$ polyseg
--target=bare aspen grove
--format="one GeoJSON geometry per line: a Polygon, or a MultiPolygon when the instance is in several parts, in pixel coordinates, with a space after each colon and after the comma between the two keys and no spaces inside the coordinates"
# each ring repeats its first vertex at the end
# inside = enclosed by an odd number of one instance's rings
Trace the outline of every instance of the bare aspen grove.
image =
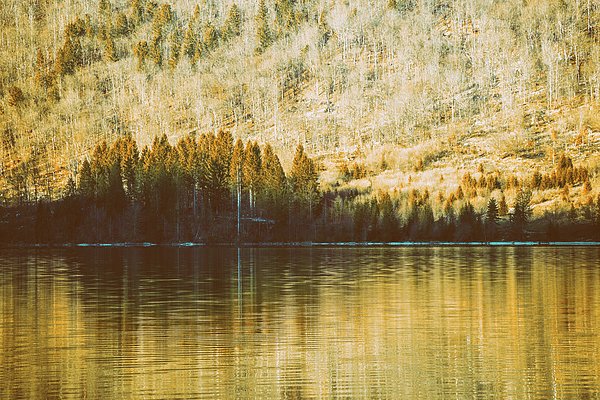
{"type": "Polygon", "coordinates": [[[534,240],[594,239],[600,231],[600,0],[92,0],[4,0],[0,2],[0,241],[74,241],[83,236],[90,241],[263,240],[267,241],[534,240]]]}

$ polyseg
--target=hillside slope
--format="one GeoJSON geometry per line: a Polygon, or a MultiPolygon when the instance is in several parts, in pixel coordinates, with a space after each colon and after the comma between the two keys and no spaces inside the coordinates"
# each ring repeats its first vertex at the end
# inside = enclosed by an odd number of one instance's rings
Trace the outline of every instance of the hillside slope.
{"type": "MultiPolygon", "coordinates": [[[[323,163],[322,185],[355,188],[405,189],[432,185],[446,193],[455,190],[465,171],[495,171],[524,177],[534,170],[551,171],[562,152],[590,168],[591,186],[597,188],[600,140],[599,98],[600,94],[600,49],[598,45],[600,13],[596,2],[549,0],[461,1],[439,0],[318,0],[230,1],[68,0],[6,0],[0,3],[0,198],[4,201],[56,197],[70,176],[77,176],[80,166],[96,143],[130,133],[142,146],[163,133],[173,142],[187,134],[230,130],[235,137],[272,143],[287,170],[298,141],[323,163]],[[340,179],[340,168],[357,163],[370,179],[340,179]]],[[[539,205],[559,195],[550,193],[533,198],[539,205]]]]}

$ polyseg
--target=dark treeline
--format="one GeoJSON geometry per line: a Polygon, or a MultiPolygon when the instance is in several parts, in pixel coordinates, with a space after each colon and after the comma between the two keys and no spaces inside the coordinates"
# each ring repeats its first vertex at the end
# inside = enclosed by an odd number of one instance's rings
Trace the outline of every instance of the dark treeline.
{"type": "Polygon", "coordinates": [[[320,201],[315,162],[306,155],[302,146],[298,146],[290,173],[286,176],[278,158],[270,145],[260,146],[254,142],[234,141],[230,133],[222,131],[215,135],[185,136],[173,147],[164,136],[156,138],[151,145],[140,150],[132,136],[123,136],[110,145],[105,142],[98,144],[89,159],[80,166],[77,181],[70,179],[61,199],[53,202],[41,201],[31,204],[21,200],[10,207],[1,209],[0,240],[4,242],[87,242],[148,241],[159,242],[182,241],[235,241],[238,236],[238,206],[240,225],[240,238],[244,240],[298,240],[312,237],[320,201]]]}
{"type": "Polygon", "coordinates": [[[270,145],[260,146],[255,142],[234,141],[230,133],[221,130],[218,134],[188,135],[172,146],[164,135],[141,150],[131,136],[122,136],[111,144],[104,142],[97,145],[90,158],[81,164],[77,179],[70,179],[60,200],[29,203],[19,198],[6,207],[0,207],[0,243],[141,242],[174,242],[195,241],[211,243],[247,242],[348,241],[433,241],[556,240],[600,239],[600,196],[594,200],[590,195],[585,205],[562,212],[547,213],[533,221],[530,191],[542,188],[562,188],[563,196],[572,185],[581,185],[583,191],[591,191],[587,169],[574,167],[569,157],[562,156],[555,170],[546,176],[534,171],[529,180],[520,180],[513,176],[503,177],[496,173],[484,173],[481,167],[479,180],[466,173],[456,190],[448,195],[440,193],[434,198],[427,189],[375,193],[332,189],[323,192],[319,189],[317,164],[298,146],[288,175],[270,145]],[[484,209],[476,209],[470,200],[478,196],[489,198],[484,209]],[[516,196],[510,207],[504,196],[504,190],[515,190],[516,196]],[[491,194],[499,191],[501,195],[498,200],[491,194]]]}

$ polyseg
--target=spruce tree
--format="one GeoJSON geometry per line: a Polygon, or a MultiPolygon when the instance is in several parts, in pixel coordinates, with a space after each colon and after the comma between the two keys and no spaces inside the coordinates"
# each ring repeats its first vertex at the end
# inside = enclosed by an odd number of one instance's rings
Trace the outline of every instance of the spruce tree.
{"type": "Polygon", "coordinates": [[[260,0],[257,14],[255,19],[256,27],[256,33],[257,45],[255,51],[258,54],[260,54],[271,44],[272,38],[271,30],[270,30],[268,18],[268,10],[265,3],[265,0],[260,0]]]}
{"type": "Polygon", "coordinates": [[[499,212],[498,206],[496,201],[494,198],[490,198],[487,205],[486,216],[486,222],[489,224],[496,224],[498,220],[499,212]]]}
{"type": "Polygon", "coordinates": [[[163,61],[163,57],[161,41],[161,37],[159,36],[154,36],[150,44],[149,49],[149,55],[157,66],[161,66],[163,61]]]}
{"type": "Polygon", "coordinates": [[[116,35],[119,36],[126,36],[129,34],[130,30],[130,25],[127,16],[123,13],[122,12],[118,14],[117,15],[115,22],[114,30],[116,35]]]}
{"type": "Polygon", "coordinates": [[[270,144],[264,146],[262,161],[262,168],[263,184],[265,189],[273,194],[281,192],[285,189],[286,179],[283,169],[277,156],[274,152],[270,144]]]}
{"type": "Polygon", "coordinates": [[[182,46],[182,51],[191,61],[194,57],[196,52],[197,42],[196,35],[193,27],[192,22],[190,22],[184,34],[182,46]]]}
{"type": "Polygon", "coordinates": [[[133,50],[134,55],[136,58],[138,62],[137,66],[140,71],[143,67],[145,62],[145,60],[149,54],[150,50],[147,42],[145,41],[140,41],[134,45],[133,50]]]}
{"type": "Polygon", "coordinates": [[[233,148],[232,156],[230,164],[230,173],[229,171],[230,181],[233,186],[237,185],[238,179],[238,173],[241,180],[241,175],[242,167],[244,163],[244,145],[241,139],[238,138],[233,148]]]}
{"type": "Polygon", "coordinates": [[[116,53],[115,45],[114,41],[112,37],[108,37],[105,42],[105,51],[104,55],[106,60],[110,62],[114,62],[118,60],[117,51],[116,53]]]}
{"type": "Polygon", "coordinates": [[[233,3],[230,7],[228,11],[226,19],[224,23],[223,30],[223,34],[226,40],[240,35],[241,31],[242,19],[240,10],[236,3],[233,3]]]}
{"type": "Polygon", "coordinates": [[[212,137],[210,141],[207,168],[207,175],[210,194],[214,210],[216,211],[223,208],[226,204],[230,187],[230,183],[229,179],[231,156],[233,144],[233,140],[229,131],[220,130],[217,135],[212,137]]]}
{"type": "Polygon", "coordinates": [[[79,193],[85,198],[92,199],[95,194],[95,181],[92,172],[91,166],[89,160],[85,159],[82,164],[81,169],[79,173],[79,187],[78,185],[79,193]]]}
{"type": "Polygon", "coordinates": [[[292,188],[292,193],[296,204],[302,208],[308,208],[308,217],[311,221],[313,214],[313,210],[316,205],[318,197],[318,177],[314,161],[305,154],[302,144],[298,144],[294,158],[290,175],[290,181],[292,188]]]}
{"type": "Polygon", "coordinates": [[[498,208],[498,204],[494,198],[490,198],[488,202],[486,211],[485,230],[485,237],[486,241],[494,240],[496,237],[498,217],[499,212],[498,208]]]}
{"type": "Polygon", "coordinates": [[[210,51],[214,49],[217,45],[218,41],[218,33],[215,27],[208,21],[203,28],[203,47],[206,51],[210,51]]]}
{"type": "Polygon", "coordinates": [[[514,210],[511,216],[511,220],[513,232],[514,236],[518,239],[522,239],[525,238],[525,230],[526,226],[531,218],[532,212],[530,205],[531,199],[531,191],[520,190],[517,194],[514,206],[514,210]]]}
{"type": "Polygon", "coordinates": [[[283,35],[287,32],[295,28],[297,24],[296,17],[294,10],[294,0],[275,0],[275,24],[277,35],[279,36],[283,35]]]}
{"type": "Polygon", "coordinates": [[[179,61],[180,51],[180,43],[179,34],[176,30],[172,32],[169,43],[169,59],[168,63],[170,68],[175,69],[179,61]]]}
{"type": "Polygon", "coordinates": [[[504,194],[503,192],[498,206],[499,217],[507,214],[508,212],[508,205],[504,194]]]}
{"type": "Polygon", "coordinates": [[[243,181],[245,185],[245,189],[247,189],[249,194],[249,207],[253,210],[256,204],[256,193],[258,192],[261,179],[261,166],[262,164],[260,148],[256,142],[247,142],[244,154],[244,162],[242,168],[243,181]]]}
{"type": "Polygon", "coordinates": [[[142,23],[144,20],[144,1],[142,0],[132,0],[131,3],[130,8],[130,12],[131,16],[130,19],[133,23],[134,25],[138,25],[142,23]]]}

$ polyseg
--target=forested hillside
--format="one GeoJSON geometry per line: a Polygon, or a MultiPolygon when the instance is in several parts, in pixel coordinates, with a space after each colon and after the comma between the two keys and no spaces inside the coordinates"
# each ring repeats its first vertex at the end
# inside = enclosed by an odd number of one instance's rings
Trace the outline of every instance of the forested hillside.
{"type": "Polygon", "coordinates": [[[549,214],[584,220],[584,208],[594,204],[600,183],[600,102],[600,4],[595,0],[274,0],[245,1],[187,0],[3,0],[0,4],[0,204],[6,206],[34,204],[64,197],[70,180],[80,191],[83,163],[92,161],[94,148],[103,141],[133,139],[141,150],[163,135],[171,146],[186,138],[226,131],[234,138],[270,145],[289,174],[298,143],[318,162],[321,190],[343,204],[347,199],[338,193],[352,193],[352,204],[386,194],[397,202],[414,191],[431,194],[435,219],[445,216],[447,199],[461,193],[465,196],[449,203],[456,209],[471,203],[482,216],[489,200],[515,202],[522,190],[530,190],[533,212],[540,218],[549,214]],[[557,179],[556,171],[566,171],[561,159],[585,174],[557,179]],[[499,184],[485,184],[497,178],[499,184]]]}

